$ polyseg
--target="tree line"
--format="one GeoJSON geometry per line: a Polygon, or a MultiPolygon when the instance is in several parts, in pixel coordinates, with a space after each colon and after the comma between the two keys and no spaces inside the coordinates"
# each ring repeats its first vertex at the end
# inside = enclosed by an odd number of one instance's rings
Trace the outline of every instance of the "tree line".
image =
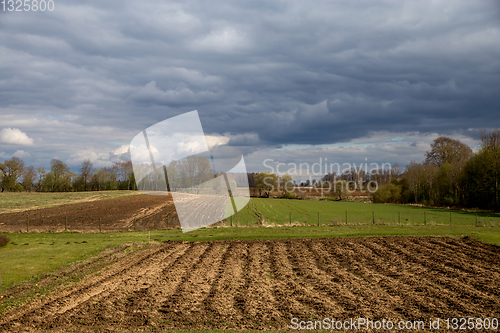
{"type": "MultiPolygon", "coordinates": [[[[207,182],[223,174],[221,172],[214,173],[208,159],[201,157],[192,156],[178,161],[172,161],[168,166],[144,164],[137,164],[133,165],[131,161],[114,163],[112,166],[94,169],[93,163],[87,159],[82,162],[77,173],[72,172],[67,164],[57,159],[51,161],[50,172],[42,168],[27,167],[22,159],[14,156],[0,164],[0,183],[1,191],[14,192],[27,191],[48,192],[92,191],[115,190],[130,190],[165,191],[169,190],[176,191],[186,191],[188,188],[197,192],[203,189],[207,190],[207,182]],[[138,185],[135,179],[139,180],[138,185]]],[[[246,174],[228,174],[228,181],[235,187],[243,186],[246,174]]],[[[216,185],[221,185],[221,182],[214,182],[212,187],[216,185]]]]}
{"type": "Polygon", "coordinates": [[[121,190],[137,190],[131,162],[118,162],[109,167],[100,168],[94,169],[93,164],[90,160],[84,160],[79,169],[77,174],[71,171],[69,166],[61,160],[55,159],[51,159],[51,166],[49,172],[42,167],[25,166],[25,162],[20,158],[15,156],[10,159],[0,163],[0,184],[1,192],[7,191],[12,192],[26,191],[31,192],[59,192],[82,191],[121,190]]]}
{"type": "Polygon", "coordinates": [[[445,137],[438,137],[431,145],[430,150],[426,152],[424,161],[419,163],[413,161],[407,167],[402,176],[391,180],[391,182],[382,186],[373,195],[374,202],[411,203],[438,206],[473,207],[498,211],[500,207],[499,183],[500,179],[500,129],[489,132],[483,131],[481,137],[481,145],[478,152],[474,153],[472,149],[460,141],[445,137]]]}

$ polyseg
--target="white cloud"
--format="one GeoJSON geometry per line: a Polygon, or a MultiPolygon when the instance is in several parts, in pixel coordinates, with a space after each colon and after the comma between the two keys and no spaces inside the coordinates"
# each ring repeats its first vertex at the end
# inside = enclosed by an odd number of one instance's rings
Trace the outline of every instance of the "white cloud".
{"type": "Polygon", "coordinates": [[[111,153],[114,155],[122,155],[128,153],[130,148],[130,145],[126,144],[128,145],[123,145],[116,149],[111,153]]]}
{"type": "Polygon", "coordinates": [[[205,138],[207,142],[208,147],[211,148],[222,145],[226,145],[229,142],[230,138],[228,137],[223,136],[219,135],[205,135],[205,138]]]}
{"type": "MultiPolygon", "coordinates": [[[[91,161],[95,168],[109,167],[118,162],[126,161],[130,161],[130,149],[134,149],[129,144],[123,145],[110,151],[105,147],[100,147],[86,148],[70,154],[68,159],[65,162],[71,166],[80,166],[83,161],[87,159],[91,161]]],[[[153,147],[152,147],[153,151],[158,151],[153,147]]],[[[148,159],[150,154],[147,154],[148,159]]]]}
{"type": "Polygon", "coordinates": [[[28,137],[27,134],[16,128],[5,128],[0,130],[0,142],[10,144],[27,145],[31,145],[34,143],[34,139],[28,137]]]}
{"type": "Polygon", "coordinates": [[[12,155],[20,158],[25,158],[31,156],[30,153],[27,152],[23,150],[18,150],[12,155]]]}
{"type": "Polygon", "coordinates": [[[98,153],[90,149],[86,149],[72,154],[69,157],[66,161],[67,164],[72,165],[80,165],[83,161],[87,159],[91,161],[94,165],[94,167],[104,167],[111,166],[111,162],[109,160],[109,154],[105,153],[98,153]]]}

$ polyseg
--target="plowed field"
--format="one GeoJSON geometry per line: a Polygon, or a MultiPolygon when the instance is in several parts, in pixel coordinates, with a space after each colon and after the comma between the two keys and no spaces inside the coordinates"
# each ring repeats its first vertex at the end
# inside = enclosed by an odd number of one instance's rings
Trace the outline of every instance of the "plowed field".
{"type": "Polygon", "coordinates": [[[71,231],[86,232],[104,231],[117,231],[149,229],[168,229],[180,226],[171,196],[159,195],[137,195],[126,197],[66,205],[14,213],[0,214],[0,232],[27,232],[29,223],[29,232],[60,232],[66,230],[71,231]]]}
{"type": "Polygon", "coordinates": [[[4,316],[0,320],[0,331],[84,331],[107,330],[116,331],[188,329],[290,329],[291,319],[307,320],[328,318],[345,319],[363,317],[372,319],[401,320],[424,320],[428,322],[429,318],[500,317],[500,249],[470,239],[393,237],[381,238],[300,239],[237,241],[189,242],[168,242],[154,249],[129,255],[104,270],[89,276],[79,284],[59,290],[48,296],[4,316]]]}

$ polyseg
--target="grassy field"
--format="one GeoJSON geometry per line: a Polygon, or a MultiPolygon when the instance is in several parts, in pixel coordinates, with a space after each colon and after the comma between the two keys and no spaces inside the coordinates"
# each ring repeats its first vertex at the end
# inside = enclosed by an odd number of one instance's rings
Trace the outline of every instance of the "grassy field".
{"type": "Polygon", "coordinates": [[[0,193],[0,214],[4,213],[15,212],[48,207],[67,204],[116,198],[125,196],[141,194],[137,191],[91,191],[87,192],[66,192],[44,193],[29,193],[25,192],[5,193],[0,193]]]}
{"type": "Polygon", "coordinates": [[[416,206],[389,204],[372,204],[349,202],[319,201],[307,200],[266,199],[252,198],[249,204],[232,218],[234,225],[250,225],[262,220],[266,222],[284,225],[289,224],[338,224],[352,224],[380,224],[403,225],[466,225],[500,226],[500,215],[487,212],[472,212],[433,208],[424,208],[416,206]]]}

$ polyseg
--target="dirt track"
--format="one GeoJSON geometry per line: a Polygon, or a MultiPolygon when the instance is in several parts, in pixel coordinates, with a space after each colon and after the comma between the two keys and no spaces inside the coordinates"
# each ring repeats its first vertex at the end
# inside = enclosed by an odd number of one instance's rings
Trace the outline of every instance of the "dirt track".
{"type": "Polygon", "coordinates": [[[66,218],[68,222],[68,231],[91,232],[99,231],[99,220],[101,219],[101,231],[113,231],[134,230],[134,218],[135,220],[135,228],[139,230],[148,228],[161,229],[174,228],[180,226],[171,196],[155,195],[137,195],[125,197],[52,207],[15,213],[0,214],[0,232],[12,232],[27,231],[28,216],[30,232],[60,232],[65,230],[66,218]]]}
{"type": "Polygon", "coordinates": [[[390,237],[386,238],[347,238],[304,240],[226,241],[204,242],[170,242],[153,249],[126,257],[73,287],[66,288],[5,316],[0,321],[0,331],[32,330],[43,331],[80,331],[105,330],[118,331],[188,329],[289,329],[291,317],[303,320],[330,318],[343,319],[364,317],[397,321],[401,319],[412,320],[435,318],[468,317],[500,317],[500,249],[467,239],[390,237]]]}

